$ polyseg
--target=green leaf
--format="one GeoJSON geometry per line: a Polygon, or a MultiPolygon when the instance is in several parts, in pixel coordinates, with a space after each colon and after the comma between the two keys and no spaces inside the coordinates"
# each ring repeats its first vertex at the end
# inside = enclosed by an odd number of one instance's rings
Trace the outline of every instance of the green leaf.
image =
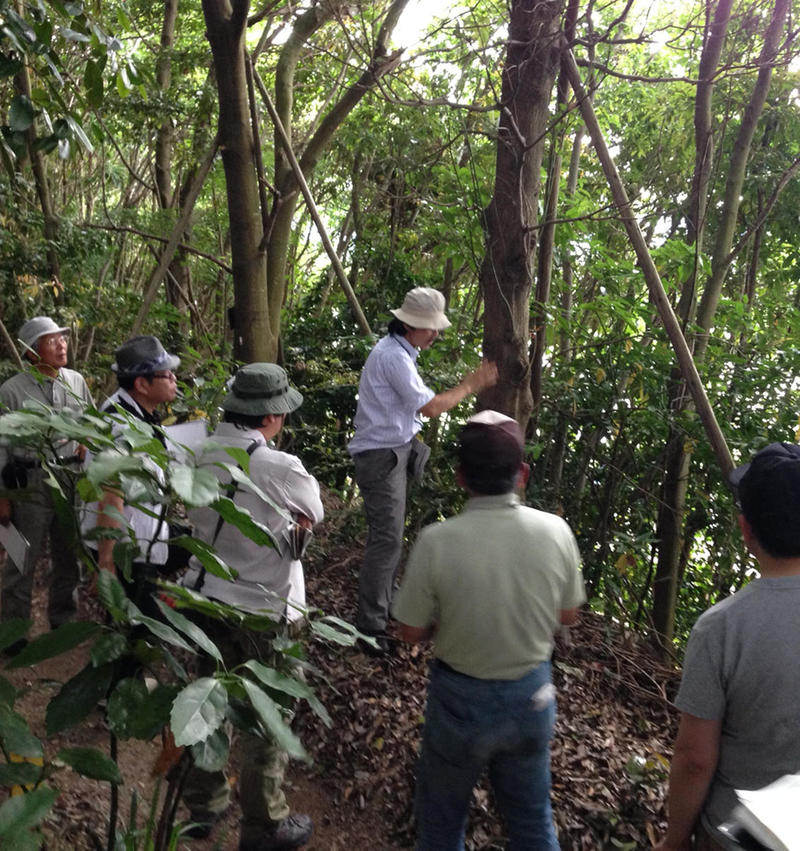
{"type": "Polygon", "coordinates": [[[0,706],[14,707],[13,705],[17,695],[17,691],[13,684],[4,677],[0,676],[0,706]]]}
{"type": "Polygon", "coordinates": [[[134,738],[149,742],[169,721],[171,707],[178,690],[176,686],[159,686],[151,693],[142,680],[134,678],[124,678],[116,687],[109,698],[107,715],[110,728],[121,739],[134,738]]]}
{"type": "Polygon", "coordinates": [[[48,705],[46,712],[46,728],[49,736],[69,728],[80,722],[96,707],[98,702],[106,696],[110,687],[113,673],[113,665],[109,664],[96,668],[89,665],[66,683],[48,705]]]}
{"type": "Polygon", "coordinates": [[[314,693],[313,689],[307,684],[279,672],[254,660],[250,660],[245,663],[245,667],[254,673],[262,683],[270,688],[299,699],[303,699],[314,693]]]}
{"type": "Polygon", "coordinates": [[[0,846],[17,849],[24,846],[17,844],[20,833],[40,824],[50,810],[59,794],[57,790],[43,786],[22,795],[11,797],[0,806],[0,846]]]}
{"type": "Polygon", "coordinates": [[[198,467],[192,467],[172,461],[169,466],[170,482],[172,488],[181,500],[189,506],[207,506],[219,497],[219,482],[216,476],[209,470],[198,467]]]}
{"type": "Polygon", "coordinates": [[[298,737],[294,733],[284,719],[279,705],[254,683],[244,678],[242,683],[252,704],[268,733],[279,747],[291,756],[310,762],[310,759],[298,737]]]}
{"type": "Polygon", "coordinates": [[[223,724],[228,704],[228,697],[224,686],[214,678],[206,677],[191,683],[178,694],[172,708],[170,725],[174,735],[176,746],[190,746],[206,739],[223,724]]]}
{"type": "Polygon", "coordinates": [[[361,635],[357,628],[347,622],[331,616],[309,621],[309,629],[315,637],[338,644],[352,647],[361,635]]]}
{"type": "Polygon", "coordinates": [[[170,627],[153,618],[138,613],[131,616],[131,622],[147,626],[150,631],[160,639],[191,653],[196,655],[196,649],[184,640],[183,637],[170,627]]]}
{"type": "Polygon", "coordinates": [[[16,785],[21,786],[25,786],[36,784],[42,776],[42,767],[27,761],[0,764],[0,786],[9,787],[16,785]]]}
{"type": "Polygon", "coordinates": [[[221,664],[223,660],[221,653],[217,647],[204,631],[184,615],[169,606],[162,601],[157,599],[157,604],[162,614],[172,625],[190,638],[192,642],[221,664]]]}
{"type": "Polygon", "coordinates": [[[128,598],[122,585],[115,575],[109,571],[103,570],[97,570],[97,591],[99,600],[117,622],[127,620],[127,606],[128,598]]]}
{"type": "Polygon", "coordinates": [[[87,101],[92,108],[97,109],[102,105],[103,99],[103,72],[106,62],[106,56],[102,56],[99,60],[88,59],[84,73],[84,84],[87,95],[87,101]]]}
{"type": "Polygon", "coordinates": [[[114,631],[107,633],[99,638],[92,647],[91,655],[92,663],[95,667],[114,661],[124,656],[128,649],[128,642],[123,634],[114,631]]]}
{"type": "Polygon", "coordinates": [[[18,640],[25,637],[32,624],[31,619],[13,618],[6,621],[0,622],[0,651],[5,649],[18,640]]]}
{"type": "Polygon", "coordinates": [[[196,557],[207,571],[220,578],[229,581],[234,581],[239,574],[227,566],[217,555],[212,546],[196,538],[191,538],[187,536],[179,536],[174,540],[188,550],[196,557]]]}
{"type": "Polygon", "coordinates": [[[0,706],[0,740],[3,744],[4,751],[26,758],[39,758],[43,756],[43,748],[41,742],[31,731],[27,722],[23,717],[8,706],[0,706]]]}
{"type": "Polygon", "coordinates": [[[13,99],[9,108],[9,114],[8,123],[12,131],[20,133],[24,133],[32,126],[35,116],[35,110],[29,98],[25,95],[20,94],[13,99]]]}
{"type": "Polygon", "coordinates": [[[221,515],[224,521],[234,526],[248,538],[261,546],[268,546],[274,549],[279,549],[272,534],[268,528],[254,520],[251,514],[247,509],[239,507],[229,497],[221,497],[214,502],[211,507],[221,515]]]}
{"type": "Polygon", "coordinates": [[[116,449],[106,449],[93,457],[86,471],[86,476],[92,484],[99,486],[114,481],[121,472],[139,472],[143,470],[144,459],[133,455],[124,454],[116,449]]]}
{"type": "Polygon", "coordinates": [[[26,647],[9,662],[8,668],[19,668],[37,664],[45,660],[70,651],[98,632],[101,628],[99,624],[85,621],[77,621],[64,624],[48,633],[44,634],[30,642],[26,647]]]}
{"type": "Polygon", "coordinates": [[[223,771],[228,761],[230,750],[229,738],[222,727],[212,733],[205,741],[194,744],[191,749],[192,756],[195,766],[202,770],[210,772],[223,771]]]}
{"type": "Polygon", "coordinates": [[[92,779],[105,781],[117,785],[123,783],[117,764],[106,755],[98,750],[84,747],[63,748],[57,754],[56,759],[71,767],[81,775],[92,779]]]}

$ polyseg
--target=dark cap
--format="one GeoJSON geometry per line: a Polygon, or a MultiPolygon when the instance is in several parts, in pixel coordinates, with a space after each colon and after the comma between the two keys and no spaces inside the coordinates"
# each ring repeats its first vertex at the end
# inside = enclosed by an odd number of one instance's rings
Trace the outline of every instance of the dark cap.
{"type": "Polygon", "coordinates": [[[729,476],[742,512],[760,543],[772,556],[783,558],[800,556],[800,446],[792,443],[772,443],[757,453],[750,462],[733,470],[729,476]]]}
{"type": "Polygon", "coordinates": [[[469,488],[475,492],[489,495],[505,493],[513,490],[523,460],[524,438],[521,429],[515,420],[496,411],[484,410],[469,419],[460,434],[458,453],[460,468],[469,488]]]}
{"type": "Polygon", "coordinates": [[[228,394],[222,404],[223,409],[228,412],[257,416],[270,414],[274,415],[287,414],[295,410],[302,404],[303,398],[302,394],[290,385],[284,368],[272,363],[253,363],[242,367],[236,373],[228,394]]]}
{"type": "Polygon", "coordinates": [[[166,352],[162,344],[154,335],[135,336],[122,344],[115,352],[115,361],[110,368],[119,376],[126,377],[134,377],[146,375],[163,370],[174,370],[180,365],[180,358],[172,354],[166,352]]]}

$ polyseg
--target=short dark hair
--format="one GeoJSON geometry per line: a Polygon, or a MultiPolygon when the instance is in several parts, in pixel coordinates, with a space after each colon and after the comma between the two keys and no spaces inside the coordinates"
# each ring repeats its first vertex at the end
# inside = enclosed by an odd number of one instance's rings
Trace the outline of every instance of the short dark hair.
{"type": "Polygon", "coordinates": [[[789,443],[773,443],[758,453],[750,463],[734,470],[730,477],[742,512],[758,541],[767,553],[776,558],[800,558],[800,477],[800,446],[789,443]]]}
{"type": "Polygon", "coordinates": [[[388,324],[387,329],[388,333],[405,337],[407,333],[408,328],[402,321],[395,317],[393,317],[388,324]]]}
{"type": "Polygon", "coordinates": [[[147,379],[148,383],[152,383],[154,379],[154,373],[150,373],[141,375],[121,374],[117,374],[117,378],[118,386],[130,393],[134,388],[135,382],[137,378],[142,378],[147,379]]]}
{"type": "Polygon", "coordinates": [[[255,415],[251,414],[247,414],[225,410],[223,418],[224,422],[233,424],[237,427],[243,429],[257,429],[261,427],[266,414],[255,415]]]}
{"type": "Polygon", "coordinates": [[[461,432],[458,449],[459,469],[469,490],[477,494],[488,495],[497,495],[507,493],[514,489],[523,459],[523,439],[518,425],[514,420],[497,424],[468,422],[461,432]]]}

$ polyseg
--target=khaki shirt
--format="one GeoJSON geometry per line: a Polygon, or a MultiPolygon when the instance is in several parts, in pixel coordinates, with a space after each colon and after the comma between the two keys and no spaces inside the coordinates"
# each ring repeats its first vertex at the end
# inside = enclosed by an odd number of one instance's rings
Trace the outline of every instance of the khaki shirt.
{"type": "MultiPolygon", "coordinates": [[[[32,368],[10,378],[0,386],[0,411],[15,411],[29,406],[44,405],[56,411],[71,410],[80,412],[94,404],[87,385],[81,374],[71,369],[61,368],[56,378],[47,377],[32,368]]],[[[78,444],[74,441],[64,441],[58,448],[58,458],[68,459],[75,455],[78,444]]],[[[30,460],[36,458],[34,454],[21,448],[13,448],[13,455],[24,460],[30,460]]],[[[0,468],[6,464],[10,453],[8,447],[0,446],[0,468]]]]}

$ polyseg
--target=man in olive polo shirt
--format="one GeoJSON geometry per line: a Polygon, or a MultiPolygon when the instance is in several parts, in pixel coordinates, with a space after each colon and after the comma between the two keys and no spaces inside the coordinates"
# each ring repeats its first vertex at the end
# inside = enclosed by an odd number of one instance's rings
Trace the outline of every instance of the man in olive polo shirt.
{"type": "Polygon", "coordinates": [[[554,634],[560,624],[572,624],[585,597],[577,545],[569,526],[558,516],[522,506],[514,490],[527,479],[522,433],[515,420],[493,411],[484,411],[470,419],[460,435],[458,481],[471,495],[462,514],[424,529],[410,555],[404,579],[392,609],[404,639],[413,643],[433,637],[434,652],[416,790],[417,851],[463,849],[466,814],[474,786],[486,767],[508,830],[511,850],[553,851],[558,848],[550,804],[550,743],[555,717],[555,695],[550,666],[554,634]]]}

